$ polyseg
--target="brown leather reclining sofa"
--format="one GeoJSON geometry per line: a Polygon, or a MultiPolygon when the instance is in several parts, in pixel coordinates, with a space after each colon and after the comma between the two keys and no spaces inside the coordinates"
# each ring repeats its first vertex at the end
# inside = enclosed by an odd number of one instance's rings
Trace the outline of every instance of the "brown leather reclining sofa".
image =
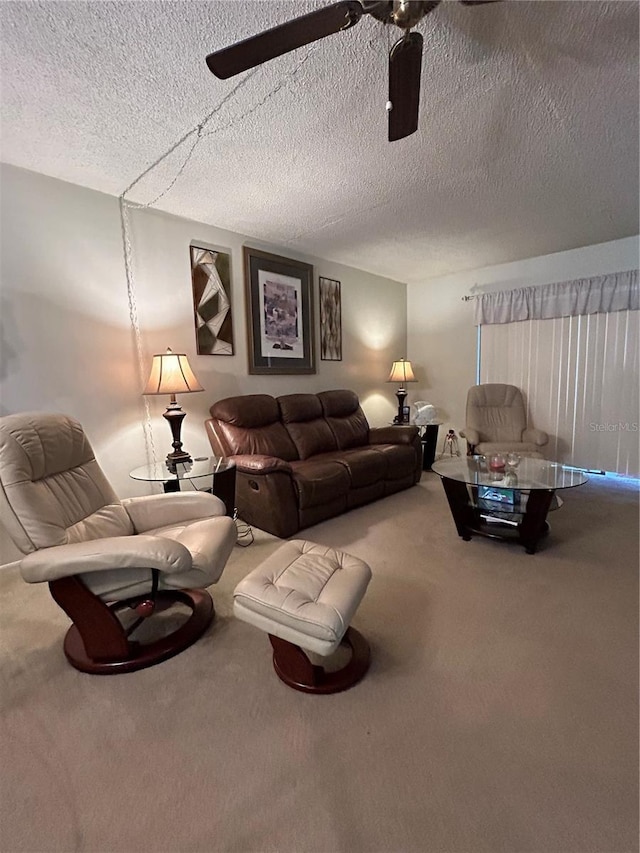
{"type": "Polygon", "coordinates": [[[211,418],[205,422],[214,454],[233,458],[237,467],[236,501],[239,516],[249,524],[283,538],[291,536],[301,529],[413,485],[419,481],[422,470],[422,449],[417,427],[411,426],[394,426],[370,428],[355,393],[348,390],[335,390],[314,394],[292,394],[276,398],[262,394],[231,397],[218,401],[210,408],[211,418]]]}

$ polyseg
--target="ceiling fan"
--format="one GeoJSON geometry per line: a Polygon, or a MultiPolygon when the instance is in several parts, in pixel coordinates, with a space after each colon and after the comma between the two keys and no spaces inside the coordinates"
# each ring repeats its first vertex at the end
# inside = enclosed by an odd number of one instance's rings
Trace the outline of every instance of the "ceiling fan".
{"type": "MultiPolygon", "coordinates": [[[[423,37],[411,28],[440,4],[441,0],[341,0],[333,4],[287,22],[208,55],[205,60],[211,72],[220,79],[226,79],[312,42],[354,26],[366,13],[387,24],[392,24],[405,31],[402,37],[392,46],[389,56],[389,98],[387,104],[389,141],[399,140],[415,132],[418,126],[423,37]]],[[[458,0],[464,5],[480,5],[498,0],[458,0]]]]}

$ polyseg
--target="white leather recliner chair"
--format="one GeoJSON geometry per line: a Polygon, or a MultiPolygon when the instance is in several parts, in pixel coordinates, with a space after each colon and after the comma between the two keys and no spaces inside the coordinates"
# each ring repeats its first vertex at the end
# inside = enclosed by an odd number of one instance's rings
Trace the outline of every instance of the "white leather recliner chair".
{"type": "Polygon", "coordinates": [[[19,565],[22,576],[29,583],[48,582],[52,596],[74,623],[65,637],[64,650],[70,664],[82,671],[101,674],[132,671],[156,664],[184,650],[202,635],[214,617],[213,601],[204,589],[218,580],[236,541],[236,528],[220,499],[204,492],[178,492],[119,500],[98,464],[80,423],[62,414],[26,413],[0,417],[0,519],[24,556],[19,565]],[[187,620],[171,633],[143,644],[132,636],[146,618],[177,603],[186,604],[191,612],[187,620]]]}
{"type": "Polygon", "coordinates": [[[484,455],[502,452],[514,452],[526,457],[544,458],[541,449],[548,443],[548,435],[544,431],[527,427],[525,406],[521,391],[513,385],[501,384],[480,384],[470,388],[467,397],[465,429],[460,431],[460,435],[467,440],[470,453],[484,455]]]}

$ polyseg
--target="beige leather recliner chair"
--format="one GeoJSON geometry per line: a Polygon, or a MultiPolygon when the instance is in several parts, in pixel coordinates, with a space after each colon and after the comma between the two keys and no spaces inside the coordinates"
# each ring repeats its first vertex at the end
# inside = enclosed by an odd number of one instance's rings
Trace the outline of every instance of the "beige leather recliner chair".
{"type": "Polygon", "coordinates": [[[466,426],[459,434],[467,440],[470,454],[488,455],[501,452],[514,452],[526,457],[545,458],[540,449],[548,443],[548,435],[544,431],[527,427],[525,406],[521,391],[513,385],[501,384],[481,384],[469,388],[466,409],[466,426]]]}
{"type": "Polygon", "coordinates": [[[119,500],[98,464],[80,423],[62,414],[26,413],[0,417],[0,519],[24,556],[19,565],[22,576],[29,583],[48,582],[52,596],[74,623],[65,637],[64,651],[71,664],[82,671],[103,674],[141,669],[171,657],[195,642],[211,623],[214,613],[211,597],[203,588],[217,582],[236,541],[236,526],[217,497],[203,492],[178,492],[119,500]],[[190,608],[189,618],[175,631],[145,644],[135,641],[131,635],[147,617],[178,602],[190,608]],[[119,620],[117,614],[128,611],[128,619],[119,620]]]}

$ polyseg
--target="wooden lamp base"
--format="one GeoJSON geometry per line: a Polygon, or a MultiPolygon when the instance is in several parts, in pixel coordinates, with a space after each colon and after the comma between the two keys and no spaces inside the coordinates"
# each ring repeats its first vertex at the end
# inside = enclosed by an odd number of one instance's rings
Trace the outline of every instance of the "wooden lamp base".
{"type": "Polygon", "coordinates": [[[181,426],[186,414],[179,405],[176,400],[173,394],[172,399],[163,416],[168,422],[171,429],[173,441],[172,443],[173,451],[167,455],[166,461],[169,466],[193,461],[190,455],[182,449],[181,434],[181,426]]]}
{"type": "Polygon", "coordinates": [[[402,424],[407,423],[404,413],[404,405],[407,395],[406,389],[402,387],[397,390],[396,394],[398,401],[398,412],[394,419],[394,424],[402,424]]]}

